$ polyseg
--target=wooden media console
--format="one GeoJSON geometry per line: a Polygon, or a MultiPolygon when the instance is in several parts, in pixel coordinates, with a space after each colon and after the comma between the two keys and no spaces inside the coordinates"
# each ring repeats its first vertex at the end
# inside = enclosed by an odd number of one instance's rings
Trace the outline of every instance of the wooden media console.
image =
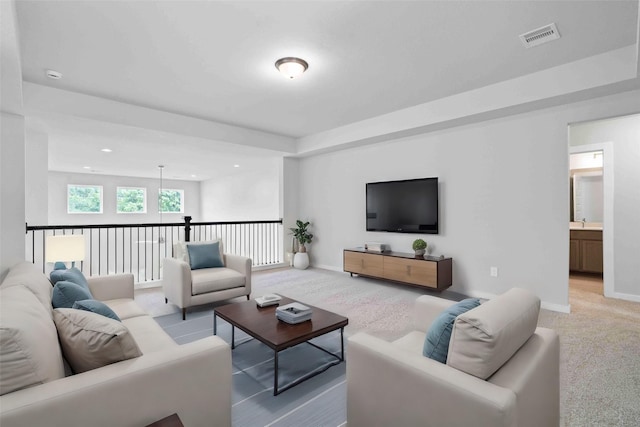
{"type": "Polygon", "coordinates": [[[376,253],[356,248],[354,249],[345,249],[343,253],[343,270],[350,273],[375,278],[384,279],[441,291],[452,285],[452,258],[444,258],[427,256],[418,258],[413,254],[408,253],[388,252],[376,253]]]}

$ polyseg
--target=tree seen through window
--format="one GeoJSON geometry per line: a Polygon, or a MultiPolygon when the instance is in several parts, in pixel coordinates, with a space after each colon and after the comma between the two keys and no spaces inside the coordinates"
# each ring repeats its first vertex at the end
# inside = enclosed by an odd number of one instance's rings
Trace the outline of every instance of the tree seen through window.
{"type": "Polygon", "coordinates": [[[164,213],[180,213],[184,212],[184,202],[183,197],[184,193],[183,190],[165,189],[160,190],[160,211],[164,213]]]}
{"type": "Polygon", "coordinates": [[[144,188],[137,188],[117,187],[117,213],[146,213],[146,192],[144,188]]]}
{"type": "Polygon", "coordinates": [[[68,185],[67,203],[68,201],[67,209],[68,213],[102,213],[102,186],[74,185],[68,185]]]}

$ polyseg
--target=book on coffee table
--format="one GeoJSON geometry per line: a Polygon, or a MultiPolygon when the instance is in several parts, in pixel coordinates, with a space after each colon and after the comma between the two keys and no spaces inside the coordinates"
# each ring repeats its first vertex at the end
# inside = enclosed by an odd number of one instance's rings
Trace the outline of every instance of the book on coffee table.
{"type": "Polygon", "coordinates": [[[268,294],[261,297],[256,298],[255,300],[258,306],[261,307],[266,307],[272,305],[278,305],[282,298],[279,295],[275,294],[268,294]]]}
{"type": "Polygon", "coordinates": [[[276,308],[275,314],[278,319],[291,324],[295,324],[310,320],[312,316],[312,312],[311,308],[297,302],[295,302],[276,308]]]}

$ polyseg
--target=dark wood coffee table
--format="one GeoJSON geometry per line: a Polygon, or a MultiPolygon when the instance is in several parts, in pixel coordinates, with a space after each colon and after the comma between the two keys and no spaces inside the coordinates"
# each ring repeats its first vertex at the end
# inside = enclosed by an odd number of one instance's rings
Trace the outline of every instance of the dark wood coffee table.
{"type": "MultiPolygon", "coordinates": [[[[213,322],[214,335],[217,335],[217,316],[231,324],[232,328],[231,348],[235,349],[235,326],[252,337],[262,342],[274,351],[274,396],[322,372],[314,372],[280,388],[278,382],[278,352],[305,342],[335,357],[337,360],[328,366],[336,365],[344,361],[344,328],[348,323],[348,318],[304,303],[301,303],[312,308],[312,320],[293,325],[278,320],[275,315],[276,306],[259,308],[254,300],[244,302],[230,304],[215,308],[213,322]],[[341,346],[341,353],[338,355],[308,341],[314,338],[339,329],[340,330],[341,346]]],[[[296,301],[283,296],[280,305],[285,305],[296,301]]]]}

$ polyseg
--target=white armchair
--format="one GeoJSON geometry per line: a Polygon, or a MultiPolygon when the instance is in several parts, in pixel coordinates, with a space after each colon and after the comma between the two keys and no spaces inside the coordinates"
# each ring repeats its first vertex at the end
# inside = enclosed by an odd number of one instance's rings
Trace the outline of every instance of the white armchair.
{"type": "MultiPolygon", "coordinates": [[[[251,293],[251,282],[252,262],[250,258],[236,255],[222,254],[224,267],[191,270],[189,262],[184,260],[184,248],[179,244],[174,244],[173,249],[173,257],[164,259],[164,273],[162,281],[163,290],[165,295],[165,302],[170,302],[182,309],[183,320],[186,320],[186,309],[190,307],[215,302],[246,295],[248,301],[251,293]]],[[[197,242],[196,244],[205,244],[213,242],[197,242]]]]}
{"type": "Polygon", "coordinates": [[[559,337],[553,330],[536,327],[540,300],[529,292],[519,289],[513,289],[457,317],[454,323],[446,364],[424,357],[422,353],[426,332],[439,313],[455,302],[429,296],[420,296],[415,303],[414,331],[392,343],[363,333],[356,334],[349,339],[347,354],[347,420],[350,427],[395,426],[537,426],[559,426],[559,337]],[[532,298],[537,299],[537,306],[530,303],[532,298]]]}

